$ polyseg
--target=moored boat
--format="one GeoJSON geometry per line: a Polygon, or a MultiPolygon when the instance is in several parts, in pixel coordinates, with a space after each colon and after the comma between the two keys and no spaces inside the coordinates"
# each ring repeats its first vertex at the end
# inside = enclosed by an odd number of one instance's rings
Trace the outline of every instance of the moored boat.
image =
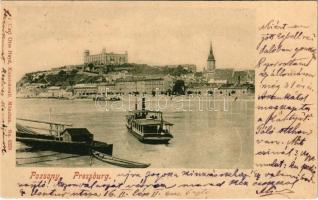
{"type": "Polygon", "coordinates": [[[164,120],[163,119],[163,113],[160,111],[153,111],[145,109],[145,98],[142,98],[142,110],[137,110],[131,111],[126,117],[126,125],[130,133],[134,136],[140,141],[144,143],[155,144],[165,144],[169,142],[173,137],[170,131],[170,129],[173,124],[164,120]]]}
{"type": "Polygon", "coordinates": [[[121,99],[121,98],[117,96],[109,97],[108,98],[104,96],[95,96],[97,97],[93,97],[93,101],[120,101],[121,99]]]}
{"type": "Polygon", "coordinates": [[[150,164],[144,163],[142,163],[131,161],[124,159],[119,158],[112,156],[107,155],[96,151],[92,150],[92,155],[97,159],[103,162],[105,162],[114,165],[127,168],[146,168],[150,166],[150,164]]]}
{"type": "MultiPolygon", "coordinates": [[[[95,141],[92,133],[91,133],[85,128],[64,128],[64,126],[70,126],[66,124],[50,122],[32,120],[22,119],[22,120],[31,122],[44,123],[48,124],[55,127],[55,129],[45,129],[52,133],[50,134],[44,133],[40,133],[31,129],[36,127],[28,127],[17,123],[16,128],[16,140],[23,143],[28,146],[36,150],[49,150],[57,152],[84,155],[90,155],[92,150],[104,153],[112,156],[113,146],[114,145],[105,143],[106,142],[95,141]]],[[[44,128],[37,128],[40,129],[44,128]]]]}
{"type": "MultiPolygon", "coordinates": [[[[108,164],[129,168],[145,168],[150,166],[150,164],[141,163],[120,158],[112,156],[113,150],[113,144],[109,144],[104,142],[94,140],[94,135],[85,128],[71,128],[72,125],[59,122],[51,122],[36,120],[25,119],[17,118],[17,120],[46,124],[50,126],[50,128],[33,127],[19,124],[18,122],[16,125],[16,141],[23,143],[29,147],[31,147],[31,150],[47,150],[54,151],[60,153],[76,154],[76,156],[90,156],[108,164]],[[34,130],[34,129],[43,130],[40,132],[34,130]],[[44,133],[45,129],[48,133],[44,133]]],[[[34,164],[34,161],[23,164],[34,164]]],[[[62,158],[65,159],[75,157],[74,156],[62,158]]],[[[44,160],[44,162],[53,160],[44,160]]],[[[43,160],[36,162],[43,162],[43,160]]]]}

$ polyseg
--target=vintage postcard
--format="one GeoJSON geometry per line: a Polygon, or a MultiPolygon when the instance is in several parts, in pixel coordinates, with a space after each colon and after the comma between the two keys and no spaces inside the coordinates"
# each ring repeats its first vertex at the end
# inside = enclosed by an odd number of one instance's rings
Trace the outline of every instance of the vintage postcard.
{"type": "Polygon", "coordinates": [[[1,9],[1,157],[1,173],[0,196],[7,198],[159,198],[167,199],[228,198],[315,198],[317,194],[317,3],[313,1],[287,1],[271,2],[233,1],[193,2],[189,1],[167,2],[136,1],[3,1],[1,9]]]}

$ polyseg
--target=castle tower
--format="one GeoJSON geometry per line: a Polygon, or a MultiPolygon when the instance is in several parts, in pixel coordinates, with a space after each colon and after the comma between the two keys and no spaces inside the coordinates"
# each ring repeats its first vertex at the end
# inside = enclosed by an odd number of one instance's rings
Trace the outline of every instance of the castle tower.
{"type": "Polygon", "coordinates": [[[210,44],[210,50],[209,55],[207,61],[207,71],[210,72],[214,72],[215,68],[215,61],[216,61],[214,57],[212,46],[212,41],[210,44]]]}
{"type": "Polygon", "coordinates": [[[85,50],[83,54],[84,64],[88,63],[88,61],[89,63],[88,58],[90,54],[90,51],[89,50],[85,50]]]}

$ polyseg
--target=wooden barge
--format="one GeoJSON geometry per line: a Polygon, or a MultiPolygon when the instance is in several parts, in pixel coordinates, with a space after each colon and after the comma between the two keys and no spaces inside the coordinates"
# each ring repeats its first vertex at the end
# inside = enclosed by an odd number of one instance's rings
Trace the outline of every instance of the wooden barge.
{"type": "Polygon", "coordinates": [[[113,144],[109,144],[104,142],[96,141],[94,139],[93,134],[89,132],[86,128],[69,128],[73,125],[64,123],[56,122],[51,122],[35,120],[17,118],[17,120],[31,122],[46,124],[50,126],[48,129],[44,128],[26,126],[18,123],[16,125],[16,141],[21,142],[30,147],[34,150],[48,150],[62,153],[75,154],[81,156],[88,155],[108,164],[114,165],[127,168],[145,168],[151,165],[147,163],[141,163],[119,158],[112,156],[113,150],[113,144]],[[38,129],[44,131],[48,131],[50,134],[44,134],[33,130],[34,129],[38,129]]]}
{"type": "Polygon", "coordinates": [[[63,128],[71,126],[70,124],[61,123],[57,122],[51,122],[34,120],[24,119],[17,119],[19,120],[48,124],[50,125],[50,129],[24,126],[18,123],[16,125],[16,140],[25,144],[26,145],[31,147],[36,150],[49,150],[63,153],[67,153],[83,155],[90,155],[92,150],[93,150],[110,155],[112,155],[113,145],[105,143],[106,142],[95,141],[92,134],[85,128],[63,128]],[[47,130],[51,134],[43,134],[31,129],[36,129],[47,130]]]}

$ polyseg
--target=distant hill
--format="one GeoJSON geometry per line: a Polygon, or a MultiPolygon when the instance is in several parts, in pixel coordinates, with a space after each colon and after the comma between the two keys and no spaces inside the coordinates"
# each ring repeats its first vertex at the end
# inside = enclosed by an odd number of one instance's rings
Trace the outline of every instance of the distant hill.
{"type": "Polygon", "coordinates": [[[101,71],[105,74],[121,71],[127,71],[132,75],[148,75],[150,74],[165,75],[169,74],[173,76],[178,76],[189,73],[190,72],[181,65],[175,67],[161,66],[155,67],[157,66],[151,66],[146,64],[126,63],[125,64],[119,65],[100,65],[88,64],[84,71],[88,71],[93,72],[101,71]]]}
{"type": "Polygon", "coordinates": [[[46,84],[52,86],[69,86],[74,85],[80,83],[93,83],[106,81],[104,77],[100,75],[94,75],[86,73],[81,73],[77,70],[67,71],[62,70],[55,74],[53,72],[52,74],[48,73],[29,73],[24,75],[21,80],[17,83],[19,85],[17,86],[22,86],[26,84],[27,83],[31,84],[34,83],[41,83],[46,84]]]}
{"type": "Polygon", "coordinates": [[[127,63],[120,65],[102,65],[96,66],[92,64],[85,66],[81,67],[81,69],[76,69],[68,68],[64,66],[59,68],[54,68],[54,70],[42,71],[33,72],[25,74],[22,78],[17,84],[17,86],[22,86],[26,84],[39,83],[46,84],[50,86],[61,86],[63,87],[70,86],[81,83],[92,83],[105,82],[107,77],[111,75],[123,71],[127,71],[128,75],[137,76],[150,76],[148,75],[164,76],[169,74],[173,76],[179,76],[190,72],[184,69],[181,65],[173,68],[167,66],[157,67],[151,66],[144,64],[127,63]]]}

